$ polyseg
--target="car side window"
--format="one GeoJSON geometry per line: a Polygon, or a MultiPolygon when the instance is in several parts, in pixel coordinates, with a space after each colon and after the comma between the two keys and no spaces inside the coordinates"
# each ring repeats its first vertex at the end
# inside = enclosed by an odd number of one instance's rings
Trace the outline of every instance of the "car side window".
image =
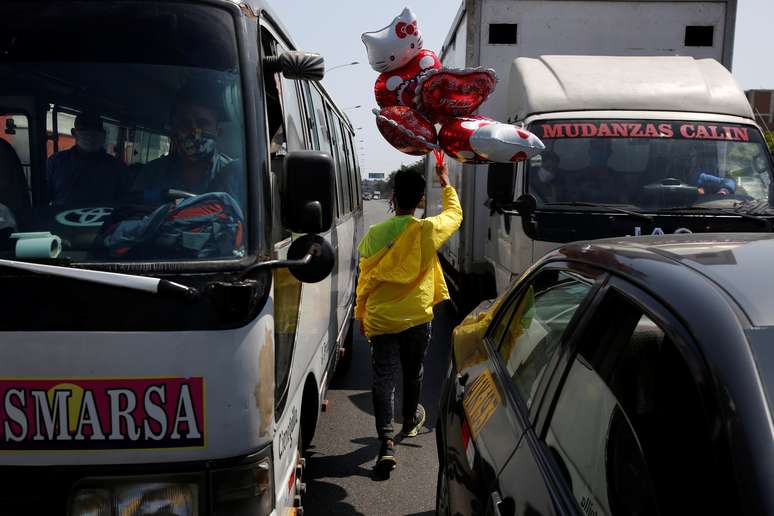
{"type": "Polygon", "coordinates": [[[512,303],[492,335],[493,340],[515,387],[526,403],[527,407],[531,406],[540,380],[564,333],[578,307],[591,290],[592,283],[568,272],[553,270],[546,270],[537,275],[522,292],[517,302],[512,303]]]}
{"type": "Polygon", "coordinates": [[[712,446],[700,395],[689,369],[673,340],[651,317],[626,297],[614,292],[609,293],[597,312],[592,327],[596,329],[585,335],[562,386],[542,442],[580,508],[584,513],[610,515],[675,513],[712,512],[711,507],[697,508],[705,503],[706,491],[712,484],[712,446]]]}

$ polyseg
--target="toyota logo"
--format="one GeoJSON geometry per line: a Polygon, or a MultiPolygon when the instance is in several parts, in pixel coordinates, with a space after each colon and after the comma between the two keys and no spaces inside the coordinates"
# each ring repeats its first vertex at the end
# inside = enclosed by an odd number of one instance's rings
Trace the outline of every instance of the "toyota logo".
{"type": "Polygon", "coordinates": [[[106,218],[112,213],[113,208],[105,207],[97,207],[93,208],[85,208],[69,210],[60,213],[56,215],[56,221],[62,225],[80,227],[92,227],[101,226],[106,218]]]}

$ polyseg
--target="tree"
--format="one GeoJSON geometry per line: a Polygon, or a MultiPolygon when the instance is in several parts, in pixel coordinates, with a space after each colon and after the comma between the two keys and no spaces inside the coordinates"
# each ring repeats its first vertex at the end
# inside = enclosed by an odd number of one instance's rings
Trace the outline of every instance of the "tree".
{"type": "Polygon", "coordinates": [[[764,134],[765,140],[770,152],[774,155],[774,131],[765,131],[764,134]]]}

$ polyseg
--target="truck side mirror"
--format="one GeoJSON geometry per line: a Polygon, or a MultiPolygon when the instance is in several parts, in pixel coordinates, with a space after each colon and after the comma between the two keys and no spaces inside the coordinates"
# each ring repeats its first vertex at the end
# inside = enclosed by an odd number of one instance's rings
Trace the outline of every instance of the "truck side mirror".
{"type": "Polygon", "coordinates": [[[324,59],[320,54],[298,51],[289,51],[283,53],[278,56],[271,56],[265,57],[263,61],[264,69],[267,73],[272,73],[281,72],[285,78],[292,80],[302,80],[321,81],[325,73],[324,59]]]}
{"type": "Polygon", "coordinates": [[[328,154],[318,151],[300,150],[288,153],[284,161],[284,173],[282,179],[282,216],[285,227],[296,233],[323,233],[331,228],[333,221],[334,199],[334,168],[332,159],[328,154]]]}
{"type": "Polygon", "coordinates": [[[515,194],[515,188],[516,176],[515,169],[516,165],[512,163],[493,163],[488,166],[487,183],[487,192],[488,198],[493,200],[497,204],[511,203],[515,194]]]}

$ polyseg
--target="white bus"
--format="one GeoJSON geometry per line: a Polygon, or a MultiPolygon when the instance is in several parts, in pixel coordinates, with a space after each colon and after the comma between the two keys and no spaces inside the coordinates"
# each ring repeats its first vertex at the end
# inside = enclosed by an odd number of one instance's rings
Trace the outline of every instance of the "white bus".
{"type": "Polygon", "coordinates": [[[304,487],[302,449],[311,441],[333,370],[348,365],[355,288],[356,244],[363,232],[361,180],[350,122],[318,82],[324,74],[321,57],[296,50],[290,37],[262,1],[233,2],[224,0],[161,2],[5,1],[0,7],[0,158],[0,286],[5,298],[0,313],[0,472],[5,494],[0,498],[0,514],[285,514],[302,508],[304,487]]]}

